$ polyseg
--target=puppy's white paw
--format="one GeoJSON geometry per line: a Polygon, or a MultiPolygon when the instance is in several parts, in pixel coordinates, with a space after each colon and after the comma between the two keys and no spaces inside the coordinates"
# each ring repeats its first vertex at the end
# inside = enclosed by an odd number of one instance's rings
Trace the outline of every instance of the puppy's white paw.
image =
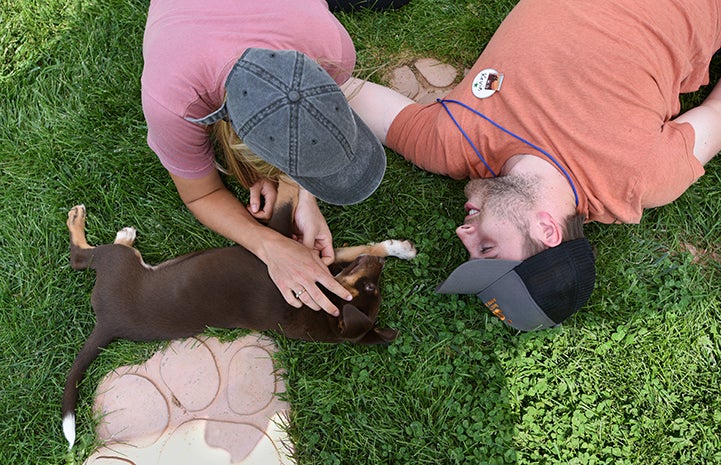
{"type": "Polygon", "coordinates": [[[117,232],[116,237],[114,243],[123,245],[132,246],[136,238],[136,234],[137,232],[135,228],[131,227],[126,227],[117,232]]]}
{"type": "Polygon", "coordinates": [[[388,255],[407,260],[414,258],[417,254],[417,250],[411,242],[407,240],[387,240],[380,243],[385,249],[388,255]]]}

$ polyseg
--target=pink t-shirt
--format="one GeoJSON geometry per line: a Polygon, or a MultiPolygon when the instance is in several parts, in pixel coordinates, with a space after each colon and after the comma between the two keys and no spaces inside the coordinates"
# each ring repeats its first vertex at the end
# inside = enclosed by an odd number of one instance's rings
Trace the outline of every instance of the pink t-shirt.
{"type": "MultiPolygon", "coordinates": [[[[721,47],[719,0],[556,0],[521,0],[501,25],[465,79],[446,98],[461,101],[554,156],[570,174],[579,193],[579,211],[593,221],[638,223],[644,209],[669,203],[682,193],[705,171],[693,155],[694,135],[692,126],[669,121],[680,111],[679,93],[694,91],[709,81],[708,68],[711,55],[721,47]],[[472,92],[473,78],[488,67],[504,74],[501,90],[486,98],[477,98],[472,92]]],[[[389,128],[386,144],[414,163],[427,170],[457,178],[491,176],[440,103],[428,105],[412,104],[401,112],[389,128]]],[[[523,154],[544,155],[455,103],[447,107],[496,173],[512,155],[523,154]]]]}
{"type": "Polygon", "coordinates": [[[232,66],[247,48],[254,47],[278,50],[298,50],[319,61],[339,84],[348,79],[355,64],[355,50],[349,34],[331,13],[325,0],[151,0],[143,43],[142,103],[148,129],[148,144],[169,172],[184,178],[200,178],[215,170],[213,150],[205,127],[186,121],[185,117],[200,118],[222,106],[225,92],[224,83],[232,66]]]}

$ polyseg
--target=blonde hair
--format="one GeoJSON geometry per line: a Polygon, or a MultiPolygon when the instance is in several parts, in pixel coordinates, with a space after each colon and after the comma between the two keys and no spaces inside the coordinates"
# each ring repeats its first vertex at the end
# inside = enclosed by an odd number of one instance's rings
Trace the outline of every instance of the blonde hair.
{"type": "Polygon", "coordinates": [[[234,130],[229,122],[222,120],[213,124],[211,128],[211,136],[215,141],[219,155],[215,166],[223,173],[235,177],[239,183],[248,189],[263,177],[276,182],[282,179],[289,179],[282,171],[256,155],[240,138],[234,130]]]}

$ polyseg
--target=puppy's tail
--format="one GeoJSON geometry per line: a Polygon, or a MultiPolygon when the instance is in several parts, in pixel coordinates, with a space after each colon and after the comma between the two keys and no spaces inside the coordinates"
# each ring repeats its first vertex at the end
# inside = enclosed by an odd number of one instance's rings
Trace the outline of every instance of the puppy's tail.
{"type": "Polygon", "coordinates": [[[85,372],[94,359],[99,355],[100,351],[110,343],[113,338],[109,337],[96,326],[88,338],[75,360],[68,375],[65,386],[62,404],[62,426],[64,435],[69,444],[69,451],[73,447],[76,439],[75,422],[75,411],[78,398],[78,385],[83,378],[85,372]]]}

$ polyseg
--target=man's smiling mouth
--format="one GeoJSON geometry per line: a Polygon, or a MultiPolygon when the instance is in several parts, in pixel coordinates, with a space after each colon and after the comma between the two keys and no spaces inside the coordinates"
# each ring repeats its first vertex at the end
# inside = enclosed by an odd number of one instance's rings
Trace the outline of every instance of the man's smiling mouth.
{"type": "Polygon", "coordinates": [[[471,204],[467,202],[464,206],[465,211],[467,215],[466,218],[472,217],[480,213],[480,210],[471,204]]]}

